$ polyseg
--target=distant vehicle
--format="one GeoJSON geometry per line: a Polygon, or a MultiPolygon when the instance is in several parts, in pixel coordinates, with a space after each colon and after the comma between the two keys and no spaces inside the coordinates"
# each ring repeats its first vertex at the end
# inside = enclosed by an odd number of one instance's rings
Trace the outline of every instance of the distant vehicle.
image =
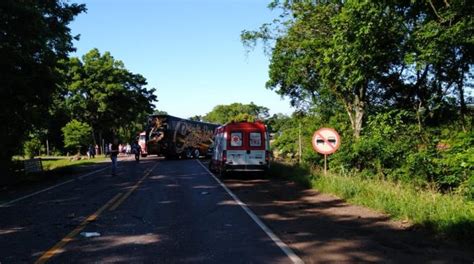
{"type": "Polygon", "coordinates": [[[141,156],[144,157],[146,157],[148,155],[147,148],[147,142],[146,131],[144,131],[140,133],[138,137],[138,144],[140,147],[141,156]]]}
{"type": "MultiPolygon", "coordinates": [[[[148,124],[148,128],[144,133],[144,140],[138,142],[146,142],[144,149],[142,145],[142,151],[148,155],[154,154],[171,158],[197,158],[207,153],[208,149],[211,144],[214,130],[220,125],[184,119],[168,115],[154,115],[149,117],[148,124]]],[[[140,134],[140,139],[142,138],[142,134],[140,134]]]]}
{"type": "Polygon", "coordinates": [[[256,122],[240,122],[230,123],[217,128],[214,137],[214,146],[211,161],[209,166],[211,170],[217,172],[222,175],[230,171],[249,171],[266,172],[270,166],[270,160],[269,137],[266,126],[262,123],[258,121],[256,122]]]}

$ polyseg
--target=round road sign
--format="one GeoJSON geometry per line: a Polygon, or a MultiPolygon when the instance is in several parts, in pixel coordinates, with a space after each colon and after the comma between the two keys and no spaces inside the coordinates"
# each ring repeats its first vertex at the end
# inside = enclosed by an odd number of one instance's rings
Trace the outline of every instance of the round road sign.
{"type": "Polygon", "coordinates": [[[340,137],[339,135],[334,129],[330,128],[322,128],[318,130],[313,134],[312,143],[314,150],[322,154],[331,154],[333,153],[339,148],[340,144],[340,137]]]}

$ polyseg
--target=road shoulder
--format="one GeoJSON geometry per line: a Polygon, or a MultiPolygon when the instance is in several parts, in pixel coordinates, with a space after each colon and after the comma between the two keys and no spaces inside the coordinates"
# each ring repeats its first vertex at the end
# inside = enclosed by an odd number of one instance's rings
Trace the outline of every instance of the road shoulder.
{"type": "Polygon", "coordinates": [[[263,220],[285,243],[289,244],[306,263],[337,262],[413,262],[417,261],[426,262],[434,261],[449,262],[471,262],[474,258],[474,254],[466,248],[462,249],[461,245],[437,240],[419,230],[412,230],[407,222],[391,220],[387,215],[359,206],[351,205],[333,195],[319,193],[318,191],[304,188],[290,181],[275,179],[257,179],[250,177],[232,177],[224,180],[225,184],[263,220]]]}

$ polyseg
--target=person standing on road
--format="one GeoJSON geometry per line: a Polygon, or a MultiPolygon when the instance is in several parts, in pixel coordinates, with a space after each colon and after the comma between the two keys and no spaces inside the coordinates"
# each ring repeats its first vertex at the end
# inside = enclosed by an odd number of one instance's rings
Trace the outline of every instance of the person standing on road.
{"type": "Polygon", "coordinates": [[[112,144],[105,144],[104,149],[105,157],[110,154],[110,145],[112,144]]]}
{"type": "Polygon", "coordinates": [[[139,160],[141,153],[141,148],[139,144],[138,145],[138,141],[134,141],[132,144],[131,149],[132,152],[135,156],[136,161],[140,161],[139,160]]]}
{"type": "Polygon", "coordinates": [[[116,175],[117,167],[117,157],[119,153],[119,148],[118,139],[116,138],[114,138],[110,148],[110,155],[112,163],[112,175],[114,176],[116,175]]]}
{"type": "Polygon", "coordinates": [[[89,159],[91,158],[95,158],[95,148],[91,145],[89,145],[88,149],[88,153],[89,159]]]}
{"type": "Polygon", "coordinates": [[[88,159],[90,159],[91,158],[90,145],[89,146],[87,152],[88,159]]]}
{"type": "Polygon", "coordinates": [[[125,151],[128,157],[129,155],[130,157],[131,151],[131,146],[128,142],[125,147],[125,151]]]}

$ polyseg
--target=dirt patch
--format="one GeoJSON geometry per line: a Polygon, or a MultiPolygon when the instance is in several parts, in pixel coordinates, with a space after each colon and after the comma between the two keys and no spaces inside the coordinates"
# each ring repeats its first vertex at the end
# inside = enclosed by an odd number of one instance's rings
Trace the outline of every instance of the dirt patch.
{"type": "Polygon", "coordinates": [[[307,189],[289,181],[273,179],[243,179],[234,177],[224,179],[225,184],[243,201],[286,243],[307,263],[347,262],[351,263],[358,262],[457,263],[474,263],[474,250],[466,246],[437,239],[422,231],[413,229],[407,221],[392,221],[387,215],[359,206],[351,205],[333,195],[323,194],[311,189],[307,189]]]}

